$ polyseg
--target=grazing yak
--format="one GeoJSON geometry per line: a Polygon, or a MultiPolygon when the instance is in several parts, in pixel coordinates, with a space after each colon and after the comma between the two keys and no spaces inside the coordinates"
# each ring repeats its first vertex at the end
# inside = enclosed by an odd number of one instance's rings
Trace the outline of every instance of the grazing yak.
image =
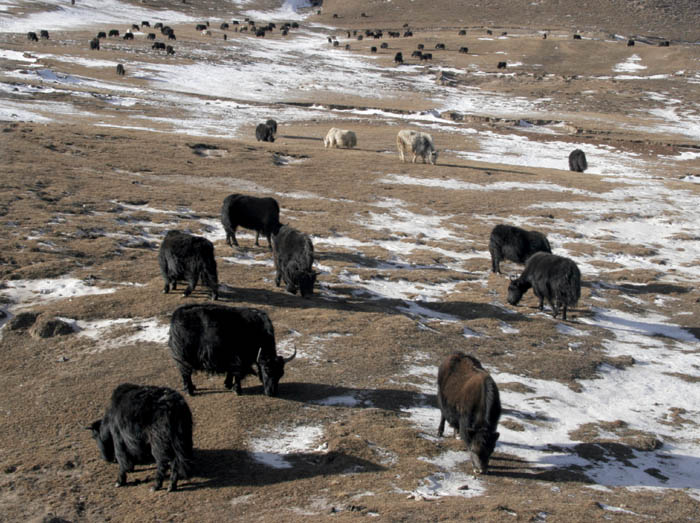
{"type": "Polygon", "coordinates": [[[141,386],[123,382],[113,392],[110,404],[103,418],[94,422],[87,428],[91,430],[102,456],[105,461],[119,463],[119,471],[116,487],[126,485],[126,474],[134,470],[134,465],[156,463],[157,469],[153,490],[160,490],[168,468],[170,466],[170,478],[169,491],[176,491],[178,478],[187,478],[190,472],[193,453],[192,430],[192,414],[182,395],[170,388],[151,386],[141,386]]]}
{"type": "Polygon", "coordinates": [[[89,43],[91,51],[92,50],[99,50],[100,48],[100,42],[98,38],[93,38],[89,43]]]}
{"type": "Polygon", "coordinates": [[[235,234],[238,226],[256,231],[255,245],[259,246],[259,238],[260,232],[266,236],[269,248],[272,249],[271,235],[280,228],[279,216],[280,210],[278,202],[272,197],[257,197],[238,194],[231,194],[224,199],[221,214],[221,221],[226,234],[226,243],[231,246],[239,246],[235,234]]]}
{"type": "Polygon", "coordinates": [[[562,310],[562,319],[566,320],[568,306],[575,306],[580,297],[581,289],[581,276],[580,271],[575,262],[567,258],[543,252],[537,252],[528,259],[524,270],[520,277],[511,281],[508,288],[507,301],[512,305],[517,305],[525,292],[532,287],[535,296],[539,298],[539,310],[543,310],[543,303],[546,298],[552,309],[552,316],[556,317],[560,309],[562,310]]]}
{"type": "Polygon", "coordinates": [[[403,64],[404,62],[402,52],[398,52],[395,54],[394,61],[397,64],[403,64]]]}
{"type": "Polygon", "coordinates": [[[438,152],[435,148],[431,135],[425,133],[412,130],[400,130],[396,141],[398,150],[402,161],[405,162],[408,153],[411,152],[413,154],[412,163],[416,163],[417,156],[420,156],[425,164],[427,157],[433,166],[437,163],[438,152]]]}
{"type": "Polygon", "coordinates": [[[177,280],[183,280],[187,282],[187,286],[183,294],[185,297],[189,296],[196,286],[199,280],[211,290],[211,299],[216,300],[218,296],[218,277],[213,244],[205,238],[191,235],[177,230],[169,230],[159,249],[158,259],[162,275],[165,282],[163,293],[168,293],[171,289],[176,290],[177,280]]]}
{"type": "Polygon", "coordinates": [[[285,283],[287,291],[295,295],[298,289],[302,297],[312,296],[317,274],[312,268],[314,257],[314,248],[309,236],[289,226],[283,225],[273,235],[273,258],[276,271],[275,283],[278,288],[282,279],[285,283]]]}
{"type": "Polygon", "coordinates": [[[432,53],[423,53],[421,57],[421,60],[432,60],[432,53]]]}
{"type": "Polygon", "coordinates": [[[255,133],[257,141],[271,142],[275,141],[274,131],[267,123],[261,123],[257,125],[255,133]]]}
{"type": "Polygon", "coordinates": [[[331,128],[324,139],[324,148],[334,147],[339,148],[339,147],[352,148],[357,145],[357,141],[356,134],[352,131],[334,128],[331,128]]]}
{"type": "Polygon", "coordinates": [[[461,352],[454,352],[441,363],[438,372],[438,386],[437,397],[441,415],[437,436],[442,437],[446,420],[458,433],[469,451],[474,470],[478,473],[487,472],[489,459],[494,450],[500,434],[496,431],[501,412],[501,406],[498,389],[494,381],[476,358],[461,352]]]}
{"type": "Polygon", "coordinates": [[[106,32],[102,31],[99,31],[96,36],[96,38],[100,39],[104,39],[107,38],[106,32]]]}
{"type": "Polygon", "coordinates": [[[499,61],[497,64],[497,69],[506,69],[507,67],[507,62],[505,61],[499,61]]]}
{"type": "Polygon", "coordinates": [[[124,64],[117,64],[116,69],[116,74],[121,76],[125,75],[125,69],[123,65],[124,64]]]}
{"type": "Polygon", "coordinates": [[[43,39],[49,39],[49,32],[46,30],[40,30],[40,37],[43,39]]]}
{"type": "Polygon", "coordinates": [[[34,41],[38,42],[39,40],[37,35],[36,32],[33,32],[31,31],[27,33],[27,39],[30,41],[34,41]]]}
{"type": "Polygon", "coordinates": [[[492,264],[492,272],[496,273],[500,273],[500,262],[505,259],[521,264],[525,263],[530,256],[536,252],[542,252],[551,253],[551,248],[546,236],[539,232],[535,231],[529,231],[513,226],[500,224],[494,227],[490,235],[489,248],[492,264]]]}
{"type": "Polygon", "coordinates": [[[266,313],[258,309],[229,307],[212,303],[183,305],[177,308],[172,314],[168,343],[172,356],[181,375],[185,389],[189,395],[194,395],[196,389],[191,380],[192,371],[204,371],[209,373],[226,374],[224,385],[227,389],[234,389],[237,395],[242,393],[241,380],[250,374],[256,374],[253,368],[255,364],[266,395],[277,396],[279,381],[284,373],[284,365],[296,357],[296,349],[291,357],[285,358],[277,355],[273,325],[266,313]]]}
{"type": "Polygon", "coordinates": [[[570,171],[579,172],[584,172],[588,167],[588,166],[585,154],[581,149],[576,149],[570,153],[569,158],[569,167],[570,171]]]}
{"type": "Polygon", "coordinates": [[[115,29],[111,29],[110,31],[109,29],[108,36],[111,37],[118,37],[120,33],[119,34],[119,30],[115,29]]]}

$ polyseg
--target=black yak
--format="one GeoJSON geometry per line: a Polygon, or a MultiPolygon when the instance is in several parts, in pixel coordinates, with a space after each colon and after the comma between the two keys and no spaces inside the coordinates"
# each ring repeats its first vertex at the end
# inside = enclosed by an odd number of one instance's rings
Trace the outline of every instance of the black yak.
{"type": "Polygon", "coordinates": [[[159,249],[158,259],[162,275],[165,282],[163,293],[168,293],[170,289],[176,290],[177,280],[183,280],[187,282],[187,286],[182,296],[189,296],[196,286],[199,280],[211,290],[211,299],[216,300],[218,296],[218,277],[213,244],[205,238],[191,235],[175,230],[169,230],[159,249]]]}
{"type": "Polygon", "coordinates": [[[99,50],[100,48],[100,42],[98,38],[94,38],[89,42],[90,46],[90,49],[93,50],[99,50]]]}
{"type": "Polygon", "coordinates": [[[272,249],[271,235],[280,227],[279,218],[279,205],[277,201],[270,197],[261,198],[239,194],[231,194],[224,199],[222,208],[221,217],[222,224],[226,233],[226,240],[229,246],[239,246],[235,236],[236,230],[239,226],[256,231],[255,245],[259,246],[259,238],[260,232],[266,236],[269,248],[272,249]]]}
{"type": "Polygon", "coordinates": [[[287,291],[295,295],[298,289],[303,298],[313,294],[313,287],[316,281],[317,273],[312,268],[314,257],[313,245],[309,236],[289,226],[283,225],[272,235],[273,257],[276,270],[275,284],[279,287],[282,279],[285,283],[287,291]]]}
{"type": "Polygon", "coordinates": [[[296,356],[296,349],[292,356],[286,359],[277,355],[273,325],[266,313],[258,309],[229,307],[211,303],[180,306],[172,314],[168,344],[188,394],[193,395],[196,390],[191,378],[193,371],[227,374],[223,385],[229,389],[234,388],[236,394],[241,394],[241,380],[250,374],[256,374],[253,368],[255,364],[266,395],[275,396],[278,390],[278,383],[284,373],[284,366],[296,356]]]}
{"type": "Polygon", "coordinates": [[[132,32],[126,32],[123,36],[123,40],[133,40],[134,38],[134,36],[132,32]]]}
{"type": "Polygon", "coordinates": [[[257,141],[274,142],[275,138],[272,128],[265,123],[261,123],[257,125],[255,133],[257,141]]]}
{"type": "Polygon", "coordinates": [[[404,61],[403,58],[402,52],[397,52],[394,58],[394,62],[397,64],[403,64],[404,61]]]}
{"type": "Polygon", "coordinates": [[[459,53],[466,54],[469,52],[468,47],[460,47],[459,49],[459,53]]]}
{"type": "Polygon", "coordinates": [[[459,352],[454,352],[441,363],[438,372],[438,389],[437,393],[438,405],[441,411],[441,417],[438,429],[438,437],[443,436],[446,421],[458,432],[469,452],[474,470],[478,473],[487,472],[489,459],[495,448],[496,443],[500,435],[496,430],[501,413],[501,406],[498,388],[491,377],[475,357],[459,352]]]}
{"type": "Polygon", "coordinates": [[[91,430],[104,460],[119,463],[119,472],[116,487],[126,485],[126,473],[134,471],[134,465],[156,463],[157,469],[153,490],[160,490],[168,468],[171,467],[169,491],[176,491],[178,478],[188,478],[190,471],[193,452],[191,412],[185,400],[178,392],[166,387],[142,386],[126,383],[118,386],[113,392],[110,404],[103,418],[94,422],[87,428],[91,430]]]}
{"type": "Polygon", "coordinates": [[[38,42],[38,40],[39,40],[37,35],[36,32],[31,32],[31,31],[27,33],[27,39],[30,41],[34,41],[38,42]]]}
{"type": "Polygon", "coordinates": [[[119,34],[119,30],[115,29],[111,29],[110,31],[109,29],[108,36],[111,37],[118,37],[120,33],[119,34]]]}
{"type": "Polygon", "coordinates": [[[588,167],[586,157],[584,152],[580,149],[576,149],[570,153],[569,158],[569,170],[577,172],[584,172],[588,167]]]}
{"type": "Polygon", "coordinates": [[[543,311],[543,303],[546,298],[552,309],[552,316],[556,317],[561,307],[562,313],[562,319],[566,320],[568,306],[575,306],[580,297],[581,289],[581,278],[580,271],[575,262],[567,258],[543,252],[539,252],[532,255],[528,260],[524,270],[520,277],[511,281],[508,288],[507,301],[512,305],[517,305],[525,292],[532,287],[535,296],[539,298],[539,309],[543,311]]]}
{"type": "Polygon", "coordinates": [[[116,69],[116,74],[121,76],[125,75],[125,69],[123,65],[124,64],[117,64],[116,69]]]}
{"type": "Polygon", "coordinates": [[[40,37],[44,39],[49,39],[49,34],[48,30],[40,30],[40,37]]]}
{"type": "Polygon", "coordinates": [[[551,253],[551,247],[546,237],[542,233],[535,231],[529,231],[513,226],[500,224],[494,227],[490,235],[489,248],[492,264],[492,272],[496,273],[500,273],[500,262],[505,259],[521,264],[525,263],[532,254],[539,251],[551,253]]]}
{"type": "Polygon", "coordinates": [[[96,38],[101,39],[107,38],[107,36],[105,32],[103,31],[99,31],[97,34],[96,38]]]}
{"type": "Polygon", "coordinates": [[[499,61],[497,64],[497,68],[499,69],[503,69],[507,68],[507,62],[505,61],[499,61]]]}
{"type": "Polygon", "coordinates": [[[445,50],[446,48],[445,44],[443,43],[438,43],[435,45],[435,49],[438,50],[445,50]]]}

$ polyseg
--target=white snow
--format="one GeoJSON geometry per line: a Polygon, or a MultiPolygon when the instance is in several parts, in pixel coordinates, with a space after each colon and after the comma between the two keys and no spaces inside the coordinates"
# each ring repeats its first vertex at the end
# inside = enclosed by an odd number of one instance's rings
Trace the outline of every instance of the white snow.
{"type": "Polygon", "coordinates": [[[284,469],[294,467],[286,457],[297,454],[317,453],[323,453],[323,446],[318,445],[324,433],[321,427],[313,426],[298,426],[287,429],[280,427],[275,434],[262,438],[252,439],[249,444],[251,457],[256,461],[270,468],[284,469]]]}

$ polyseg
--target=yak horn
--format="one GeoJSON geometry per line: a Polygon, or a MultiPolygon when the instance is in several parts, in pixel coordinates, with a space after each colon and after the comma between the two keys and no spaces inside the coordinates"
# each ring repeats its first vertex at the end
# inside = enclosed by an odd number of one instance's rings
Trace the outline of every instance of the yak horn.
{"type": "Polygon", "coordinates": [[[259,363],[262,350],[262,348],[260,348],[258,352],[257,359],[256,357],[256,362],[259,363]]]}
{"type": "Polygon", "coordinates": [[[287,358],[283,358],[284,362],[287,363],[291,362],[296,356],[297,352],[296,347],[295,346],[293,355],[287,358]]]}

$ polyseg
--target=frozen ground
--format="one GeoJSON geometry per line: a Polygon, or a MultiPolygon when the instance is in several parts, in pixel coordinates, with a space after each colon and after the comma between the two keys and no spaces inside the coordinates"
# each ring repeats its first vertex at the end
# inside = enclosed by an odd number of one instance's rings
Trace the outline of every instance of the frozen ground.
{"type": "MultiPolygon", "coordinates": [[[[524,136],[521,129],[478,130],[439,116],[449,110],[477,116],[548,119],[547,99],[496,94],[477,88],[438,88],[427,65],[408,66],[397,72],[369,56],[338,50],[329,55],[325,28],[307,26],[287,40],[242,37],[204,46],[198,60],[193,54],[181,62],[153,62],[130,56],[123,62],[139,85],[123,80],[105,81],[97,72],[113,68],[117,60],[0,48],[5,65],[0,74],[0,119],[11,122],[72,123],[196,136],[242,138],[245,130],[274,111],[277,119],[289,125],[329,120],[416,126],[467,144],[442,151],[447,156],[480,163],[566,170],[564,151],[572,147],[559,126],[548,126],[543,133],[524,136]],[[298,106],[287,103],[311,98],[320,91],[327,95],[393,99],[411,91],[434,105],[435,111],[404,112],[363,108],[338,110],[322,104],[298,106]],[[81,101],[98,95],[107,103],[98,110],[80,109],[81,101]],[[156,111],[164,116],[144,117],[134,106],[156,111]],[[65,72],[77,64],[82,74],[65,72]],[[43,98],[59,94],[61,102],[43,98]]],[[[579,380],[582,390],[575,392],[564,384],[489,368],[497,383],[518,382],[529,392],[503,391],[504,421],[518,422],[525,430],[502,427],[497,451],[523,458],[538,468],[578,468],[598,486],[687,490],[700,500],[697,436],[699,394],[695,335],[658,311],[668,304],[645,296],[628,300],[646,312],[613,309],[606,302],[611,288],[597,287],[598,300],[580,306],[591,313],[572,324],[556,323],[556,332],[569,338],[569,350],[580,350],[593,329],[606,331],[605,350],[610,357],[629,356],[635,363],[622,369],[604,365],[596,379],[579,380]],[[622,440],[619,434],[601,429],[600,457],[592,458],[582,453],[572,432],[586,424],[612,423],[622,419],[629,429],[655,435],[661,447],[617,459],[605,444],[622,440]],[[691,422],[669,425],[666,417],[682,403],[691,422]]],[[[687,172],[697,164],[698,152],[654,155],[584,137],[576,144],[588,154],[590,168],[586,174],[615,185],[602,193],[565,183],[516,181],[468,182],[451,176],[384,172],[377,176],[376,187],[418,188],[438,201],[443,192],[526,193],[558,194],[559,199],[529,204],[521,214],[504,217],[519,225],[535,228],[541,224],[540,211],[567,211],[547,222],[555,254],[572,257],[592,285],[606,276],[608,262],[631,271],[651,270],[663,275],[658,283],[693,285],[700,277],[696,174],[687,172]],[[587,253],[563,246],[575,238],[585,238],[587,253]],[[614,244],[649,249],[654,255],[629,253],[614,244]],[[682,173],[674,185],[659,177],[659,173],[682,173]]],[[[360,230],[356,235],[315,235],[316,250],[341,248],[357,254],[380,248],[387,254],[377,267],[342,269],[316,261],[326,280],[319,299],[336,300],[342,286],[355,298],[391,304],[396,312],[425,327],[462,321],[456,315],[429,308],[448,300],[468,273],[470,289],[487,285],[489,253],[475,243],[456,216],[431,209],[432,202],[418,211],[399,198],[385,197],[351,220],[360,230]],[[448,269],[450,278],[415,280],[412,272],[448,269]],[[412,263],[409,257],[429,253],[441,258],[439,262],[412,263]],[[467,267],[475,258],[484,261],[481,273],[467,267]],[[376,239],[367,235],[388,232],[401,237],[376,239]]],[[[56,31],[107,26],[125,18],[190,24],[195,20],[180,13],[109,1],[80,0],[75,8],[57,0],[52,11],[21,16],[13,12],[21,3],[0,0],[0,32],[13,33],[44,28],[56,31]]],[[[250,439],[248,450],[253,459],[268,468],[289,469],[298,461],[327,451],[323,425],[272,427],[269,437],[250,439]]],[[[120,318],[73,321],[78,336],[93,341],[92,353],[145,343],[165,347],[168,326],[156,317],[120,318]]],[[[98,288],[72,276],[57,279],[8,280],[0,291],[10,313],[48,302],[116,292],[121,284],[98,288]]],[[[698,107],[662,93],[647,92],[645,98],[655,107],[639,110],[646,132],[690,141],[700,139],[698,107]]],[[[449,496],[473,497],[488,494],[488,486],[463,473],[467,453],[448,450],[435,457],[422,459],[440,469],[409,494],[427,499],[449,496]]],[[[398,384],[416,390],[425,399],[403,409],[423,438],[433,442],[440,413],[426,399],[435,392],[436,364],[418,355],[406,361],[398,384]]],[[[193,217],[199,209],[169,209],[116,202],[128,213],[170,216],[173,222],[129,221],[144,231],[137,239],[156,244],[170,224],[186,218],[213,242],[223,242],[225,235],[218,219],[193,217]]],[[[278,336],[278,346],[285,350],[299,343],[299,358],[318,365],[337,335],[292,335],[278,336]]],[[[234,1],[245,15],[267,20],[303,20],[305,2],[287,2],[277,11],[255,12],[252,1],[234,1]]],[[[268,253],[235,252],[219,259],[228,265],[274,270],[268,253]]],[[[315,406],[358,409],[369,406],[362,393],[317,398],[315,406]]],[[[338,202],[312,192],[275,192],[262,181],[254,186],[256,192],[287,198],[338,202]]],[[[648,69],[638,55],[614,65],[613,73],[636,73],[648,69]]],[[[505,337],[519,337],[522,329],[500,320],[497,329],[505,337]]],[[[503,220],[502,216],[472,214],[470,219],[487,225],[503,220]]],[[[463,336],[479,338],[484,334],[464,327],[463,336]]],[[[238,238],[252,244],[252,234],[241,232],[238,238]]],[[[126,237],[117,227],[106,236],[126,237]]],[[[630,512],[605,504],[607,512],[630,512]]],[[[493,306],[509,310],[497,297],[493,306]]],[[[540,320],[542,314],[529,311],[526,315],[540,320]]],[[[636,77],[615,77],[632,83],[636,77]]]]}

